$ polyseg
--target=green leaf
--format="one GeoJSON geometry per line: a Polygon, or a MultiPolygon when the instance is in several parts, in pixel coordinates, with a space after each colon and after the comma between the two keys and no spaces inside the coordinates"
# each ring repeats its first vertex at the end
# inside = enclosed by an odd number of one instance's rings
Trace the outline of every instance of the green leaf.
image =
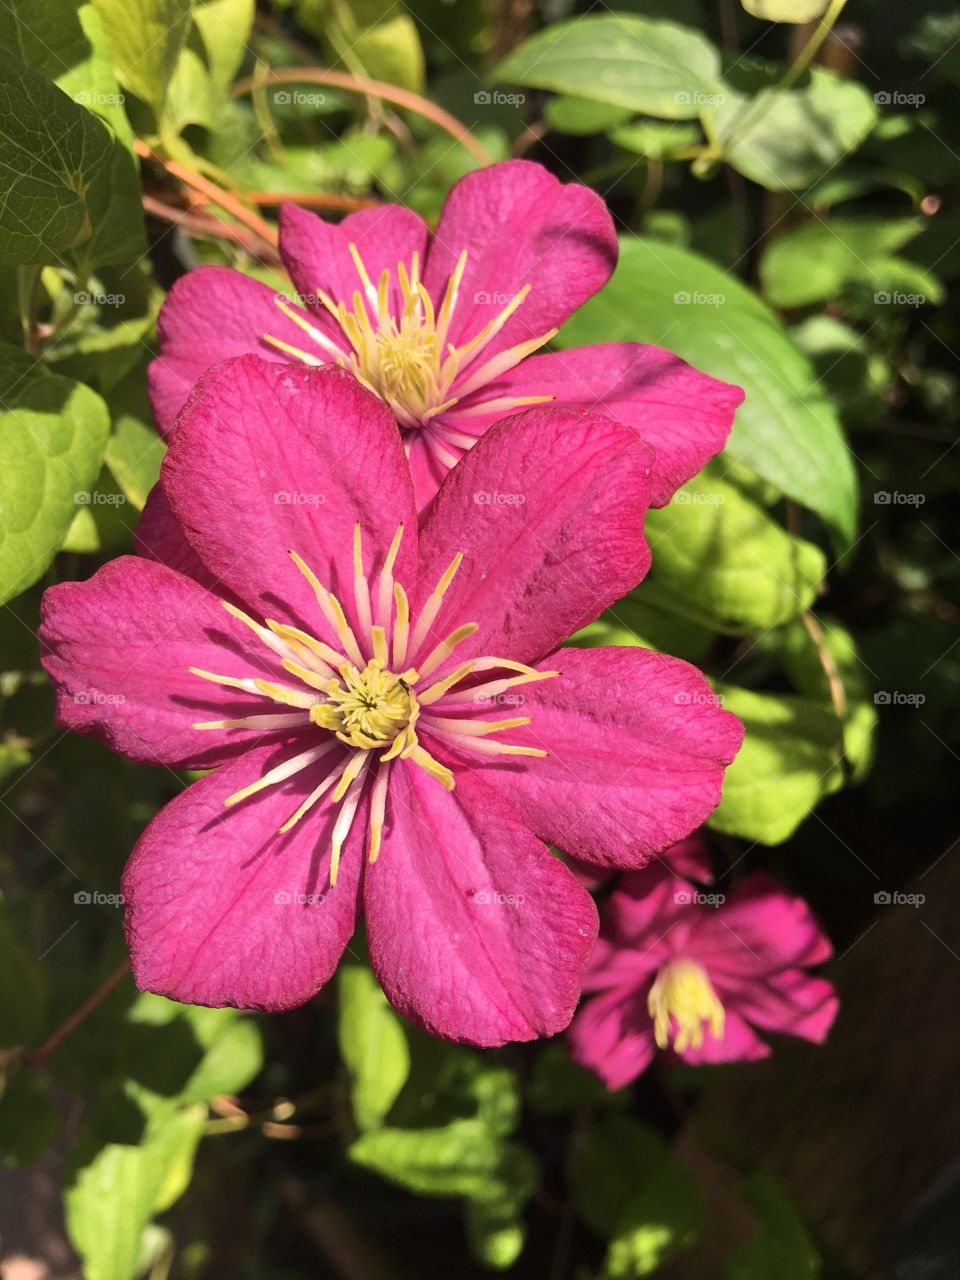
{"type": "Polygon", "coordinates": [[[19,64],[5,52],[0,55],[0,171],[6,174],[4,199],[0,212],[0,264],[72,263],[82,277],[96,265],[130,260],[142,252],[144,241],[136,172],[127,146],[102,121],[39,74],[19,64]]]}
{"type": "Polygon", "coordinates": [[[355,1163],[421,1195],[449,1197],[483,1198],[492,1177],[500,1164],[502,1143],[481,1120],[474,1119],[457,1120],[442,1128],[409,1129],[384,1128],[368,1131],[351,1144],[347,1153],[355,1163]]]}
{"type": "Polygon", "coordinates": [[[589,99],[668,119],[696,118],[705,103],[718,93],[720,62],[716,47],[696,30],[668,21],[656,21],[630,13],[581,17],[549,26],[511,52],[489,75],[492,81],[525,85],[589,99]]]}
{"type": "Polygon", "coordinates": [[[109,429],[108,413],[102,400],[86,386],[46,372],[17,348],[0,347],[0,402],[7,408],[0,421],[0,602],[8,600],[26,588],[44,572],[63,541],[76,512],[79,495],[88,494],[99,472],[109,429]]]}
{"type": "Polygon", "coordinates": [[[759,1221],[759,1230],[756,1236],[736,1248],[726,1262],[725,1271],[726,1280],[767,1280],[774,1275],[779,1280],[815,1280],[822,1274],[820,1257],[799,1215],[780,1184],[771,1174],[760,1172],[744,1180],[745,1199],[759,1221]]]}
{"type": "Polygon", "coordinates": [[[803,190],[817,181],[845,155],[857,148],[874,126],[878,112],[870,93],[860,84],[815,67],[806,86],[800,89],[763,88],[751,98],[728,86],[703,107],[701,119],[710,140],[734,168],[769,190],[803,190]]]}
{"type": "Polygon", "coordinates": [[[652,1273],[677,1251],[692,1242],[701,1226],[703,1207],[693,1174],[671,1156],[661,1138],[651,1129],[626,1116],[608,1115],[596,1122],[574,1152],[571,1174],[578,1211],[591,1228],[610,1242],[603,1275],[606,1280],[629,1280],[652,1273]]]}
{"type": "Polygon", "coordinates": [[[587,136],[598,133],[604,133],[626,123],[634,113],[631,109],[592,100],[588,98],[561,94],[551,97],[544,106],[544,117],[550,128],[559,133],[576,136],[587,136]]]}
{"type": "Polygon", "coordinates": [[[741,461],[784,494],[821,515],[842,546],[854,541],[857,519],[857,487],[851,456],[835,413],[819,387],[809,362],[792,343],[778,319],[759,298],[715,263],[679,247],[641,238],[623,237],[619,264],[610,283],[569,320],[558,337],[559,346],[569,347],[604,341],[637,341],[664,344],[704,371],[742,386],[747,394],[728,441],[727,455],[741,461]]]}
{"type": "Polygon", "coordinates": [[[759,504],[746,497],[735,485],[720,477],[704,474],[680,488],[668,507],[648,512],[646,528],[654,555],[655,575],[644,591],[653,590],[653,600],[714,630],[735,634],[771,628],[790,620],[812,604],[827,569],[826,558],[817,546],[786,533],[759,504]]]}
{"type": "Polygon", "coordinates": [[[419,92],[424,88],[425,76],[424,55],[416,23],[408,13],[398,12],[393,0],[354,0],[348,4],[340,0],[299,0],[296,17],[303,27],[325,41],[336,56],[348,70],[360,72],[374,78],[419,92]]]}
{"type": "Polygon", "coordinates": [[[766,21],[799,24],[805,24],[821,16],[827,8],[828,0],[742,0],[743,8],[750,14],[766,21]]]}
{"type": "Polygon", "coordinates": [[[98,1148],[83,1145],[74,1153],[71,1177],[64,1196],[67,1229],[72,1243],[84,1261],[84,1280],[134,1280],[140,1273],[141,1240],[152,1217],[168,1208],[184,1191],[189,1182],[195,1152],[203,1131],[207,1108],[199,1105],[164,1116],[149,1126],[139,1145],[108,1144],[98,1148]]]}
{"type": "Polygon", "coordinates": [[[356,1124],[362,1129],[374,1128],[381,1124],[406,1081],[410,1070],[410,1056],[404,1025],[388,1002],[371,970],[367,966],[354,963],[342,963],[338,971],[339,1018],[338,1037],[341,1055],[351,1077],[351,1097],[356,1124]]]}
{"type": "Polygon", "coordinates": [[[0,1048],[29,1046],[36,1040],[44,1024],[46,996],[46,986],[43,971],[24,946],[11,923],[5,903],[0,898],[0,1048]]]}
{"type": "Polygon", "coordinates": [[[701,140],[701,133],[695,124],[646,120],[616,128],[609,133],[610,140],[616,145],[630,152],[657,160],[668,158],[676,153],[698,144],[701,140]]]}
{"type": "MultiPolygon", "coordinates": [[[[873,700],[873,677],[861,660],[854,636],[837,622],[819,618],[824,646],[836,669],[846,703],[846,715],[843,725],[844,752],[851,770],[851,782],[857,782],[867,775],[872,764],[878,716],[873,700]]],[[[778,634],[781,662],[792,684],[801,695],[815,699],[832,710],[830,685],[820,654],[806,630],[798,620],[778,634]]]]}
{"type": "Polygon", "coordinates": [[[128,1029],[124,1032],[124,1064],[126,1071],[150,1082],[147,1088],[137,1087],[134,1091],[138,1100],[150,1111],[208,1101],[218,1094],[233,1094],[245,1088],[261,1069],[263,1057],[262,1040],[257,1024],[234,1009],[182,1005],[145,992],[140,995],[127,1012],[128,1029]],[[157,1053],[156,1028],[169,1028],[166,1066],[173,1068],[170,1080],[154,1078],[151,1061],[157,1053]],[[184,1055],[179,1061],[175,1047],[184,1055]]]}
{"type": "Polygon", "coordinates": [[[716,830],[768,845],[780,844],[790,836],[824,796],[843,786],[844,778],[841,762],[841,725],[831,708],[809,699],[783,694],[760,693],[728,685],[717,685],[725,709],[737,715],[746,726],[743,746],[725,775],[722,800],[707,823],[716,830]]]}
{"type": "Polygon", "coordinates": [[[153,429],[126,413],[117,419],[106,447],[105,462],[127,500],[141,511],[150,491],[158,479],[160,467],[166,451],[166,445],[153,429]]]}
{"type": "Polygon", "coordinates": [[[167,92],[178,58],[190,31],[191,15],[191,0],[91,0],[100,16],[117,76],[121,84],[152,108],[158,122],[161,117],[167,92]]]}
{"type": "Polygon", "coordinates": [[[77,4],[75,0],[47,0],[40,6],[30,0],[6,0],[0,8],[0,48],[16,49],[23,64],[53,82],[76,102],[104,120],[130,149],[132,136],[108,53],[105,36],[97,13],[90,3],[77,4]]]}
{"type": "Polygon", "coordinates": [[[535,1160],[527,1149],[516,1144],[505,1144],[500,1161],[483,1194],[468,1201],[465,1213],[468,1242],[472,1254],[482,1265],[500,1270],[510,1268],[521,1253],[526,1237],[526,1229],[522,1219],[524,1207],[539,1183],[539,1170],[535,1160]]]}
{"type": "Polygon", "coordinates": [[[629,1095],[625,1090],[609,1091],[600,1079],[592,1072],[572,1061],[568,1050],[563,1043],[552,1043],[545,1045],[535,1060],[533,1076],[527,1091],[527,1102],[533,1111],[542,1116],[554,1116],[580,1111],[620,1106],[629,1101],[629,1095]]]}
{"type": "Polygon", "coordinates": [[[798,307],[833,298],[850,284],[861,284],[874,291],[877,306],[896,303],[895,293],[908,292],[934,304],[942,301],[942,287],[930,272],[894,254],[923,229],[923,220],[912,218],[835,217],[826,221],[814,220],[788,230],[773,241],[761,260],[760,275],[764,293],[775,306],[798,307]]]}
{"type": "Polygon", "coordinates": [[[27,1069],[20,1069],[8,1080],[0,1095],[0,1165],[15,1166],[31,1163],[39,1158],[53,1142],[60,1127],[60,1117],[47,1092],[37,1080],[36,1074],[27,1069]]]}

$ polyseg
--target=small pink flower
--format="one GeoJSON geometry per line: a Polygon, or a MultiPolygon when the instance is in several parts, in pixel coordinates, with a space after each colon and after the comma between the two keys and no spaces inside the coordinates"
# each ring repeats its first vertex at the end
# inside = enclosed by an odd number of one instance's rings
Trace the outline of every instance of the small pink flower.
{"type": "Polygon", "coordinates": [[[772,1052],[754,1029],[823,1042],[839,1009],[835,988],[829,983],[804,971],[829,959],[832,946],[802,898],[792,897],[763,872],[750,875],[725,898],[716,889],[701,890],[680,875],[680,866],[703,883],[710,875],[692,841],[687,841],[676,860],[669,850],[659,864],[625,875],[609,900],[599,940],[584,980],[584,992],[595,993],[579,1011],[569,1032],[574,1058],[595,1071],[612,1090],[626,1085],[648,1068],[658,1050],[669,1051],[691,1065],[766,1058],[772,1052]]]}
{"type": "Polygon", "coordinates": [[[386,205],[349,215],[337,226],[288,204],[280,212],[280,252],[298,295],[299,306],[239,272],[217,266],[199,267],[175,284],[159,318],[160,356],[150,368],[151,395],[158,424],[167,433],[200,374],[218,361],[248,352],[301,365],[336,364],[349,369],[389,405],[402,429],[420,508],[431,501],[443,476],[493,423],[523,407],[548,402],[583,412],[598,411],[638,430],[654,448],[652,505],[660,506],[722,448],[743,392],[700,372],[660,347],[616,342],[536,356],[571,313],[606,284],[617,260],[614,224],[602,200],[586,186],[562,184],[539,164],[514,159],[468,174],[451,190],[433,236],[420,216],[402,206],[386,205]]]}
{"type": "Polygon", "coordinates": [[[433,1033],[486,1045],[555,1033],[571,1018],[598,923],[593,901],[542,841],[554,842],[581,857],[635,867],[697,826],[718,803],[724,768],[740,745],[742,725],[710,704],[704,677],[685,662],[639,649],[558,649],[564,640],[632,587],[650,562],[643,531],[651,452],[628,427],[555,409],[529,411],[496,427],[446,479],[420,531],[410,476],[394,420],[382,403],[341,370],[308,371],[245,356],[211,370],[192,395],[164,460],[160,484],[169,556],[119,557],[86,581],[47,590],[42,632],[47,670],[58,689],[60,724],[98,737],[134,760],[214,770],[169,803],[145,829],[125,873],[126,924],[136,978],[142,987],[185,1002],[279,1010],[304,1002],[330,978],[354,930],[362,895],[372,965],[394,1006],[433,1033]]]}

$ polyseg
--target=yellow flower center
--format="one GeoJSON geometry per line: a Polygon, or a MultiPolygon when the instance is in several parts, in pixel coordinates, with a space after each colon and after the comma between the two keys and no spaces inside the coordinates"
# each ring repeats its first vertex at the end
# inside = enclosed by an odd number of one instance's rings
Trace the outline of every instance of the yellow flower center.
{"type": "Polygon", "coordinates": [[[310,708],[309,717],[314,724],[333,731],[347,745],[368,750],[392,744],[399,735],[405,735],[408,741],[415,740],[411,731],[419,715],[419,705],[408,681],[416,676],[416,672],[410,670],[399,676],[385,669],[381,659],[371,659],[362,671],[352,664],[343,664],[340,668],[340,680],[331,680],[326,690],[327,700],[310,708]]]}
{"type": "MultiPolygon", "coordinates": [[[[475,336],[458,347],[447,340],[467,261],[467,249],[462,252],[448,282],[438,310],[420,278],[419,254],[414,253],[409,266],[399,262],[395,271],[402,303],[397,316],[391,312],[392,272],[384,269],[375,287],[355,244],[348,245],[364,290],[354,292],[350,301],[336,301],[320,288],[316,296],[338,325],[350,349],[346,351],[279,295],[274,301],[281,312],[313,340],[320,352],[305,351],[270,334],[261,335],[263,341],[303,364],[318,365],[332,362],[350,370],[367,388],[383,398],[404,428],[419,428],[434,424],[430,443],[448,466],[458,461],[448,447],[469,448],[476,440],[468,433],[433,423],[440,414],[511,368],[554,337],[556,329],[478,362],[478,358],[530,294],[529,283],[511,297],[493,297],[500,308],[475,336]]],[[[553,399],[551,394],[516,397],[499,397],[471,405],[460,412],[465,419],[495,411],[504,413],[553,399]]],[[[489,306],[489,294],[475,297],[474,302],[489,306]]]]}
{"type": "Polygon", "coordinates": [[[703,967],[689,958],[677,957],[661,968],[648,994],[648,1010],[654,1022],[654,1032],[657,1046],[663,1050],[670,1046],[672,1019],[676,1023],[672,1048],[680,1054],[690,1047],[697,1049],[702,1045],[705,1025],[709,1026],[712,1036],[719,1041],[724,1035],[725,1012],[703,967]]]}
{"type": "Polygon", "coordinates": [[[328,756],[333,766],[279,830],[286,833],[323,797],[340,806],[332,831],[331,886],[336,883],[340,854],[369,779],[369,860],[377,860],[385,817],[389,774],[394,760],[409,760],[450,791],[455,787],[454,773],[429,752],[417,735],[425,728],[437,742],[468,752],[479,762],[486,756],[546,756],[546,751],[530,745],[500,741],[496,735],[528,726],[529,716],[487,720],[476,715],[517,685],[548,679],[559,674],[495,656],[476,656],[438,679],[434,674],[464,640],[477,633],[477,623],[463,623],[429,648],[427,642],[464,555],[458,552],[414,620],[405,589],[392,575],[404,530],[400,526],[377,574],[365,568],[360,526],[355,526],[353,552],[353,623],[336,595],[324,587],[296,551],[291,558],[312,589],[318,607],[337,645],[329,644],[296,627],[269,619],[262,625],[227,600],[221,602],[228,613],[249,628],[274,655],[294,682],[222,675],[191,666],[196,677],[280,704],[268,713],[194,724],[196,730],[252,729],[297,731],[313,726],[324,731],[312,738],[304,735],[305,748],[224,800],[228,809],[267,787],[283,782],[328,756]],[[470,684],[472,678],[489,671],[494,678],[470,684]]]}

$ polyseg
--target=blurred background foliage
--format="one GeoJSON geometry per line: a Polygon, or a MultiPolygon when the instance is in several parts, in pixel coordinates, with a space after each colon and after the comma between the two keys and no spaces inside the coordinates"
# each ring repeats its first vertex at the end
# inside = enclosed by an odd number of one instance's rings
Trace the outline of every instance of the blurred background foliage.
{"type": "Polygon", "coordinates": [[[721,1277],[730,1280],[957,1275],[957,1112],[944,1037],[956,999],[960,941],[950,902],[960,654],[956,548],[958,327],[949,299],[960,270],[960,15],[948,0],[624,0],[615,9],[567,0],[273,0],[6,0],[0,8],[0,415],[0,1078],[0,1217],[5,1277],[30,1258],[51,1278],[426,1279],[506,1270],[523,1278],[721,1277]],[[117,882],[141,827],[186,779],[135,765],[56,729],[35,640],[40,592],[126,550],[163,455],[144,391],[158,308],[173,279],[201,261],[226,263],[283,287],[274,231],[278,202],[290,198],[331,218],[376,201],[403,201],[434,220],[449,186],[473,166],[521,154],[598,190],[615,215],[623,247],[613,282],[565,325],[556,346],[622,339],[657,342],[747,391],[726,452],[648,521],[655,565],[648,583],[580,635],[579,643],[647,644],[701,664],[748,733],[709,829],[724,884],[765,866],[810,900],[833,936],[843,1011],[830,1046],[781,1045],[773,1062],[699,1070],[659,1065],[632,1089],[613,1095],[571,1062],[562,1041],[480,1053],[432,1041],[399,1021],[376,986],[357,938],[336,981],[307,1008],[268,1020],[137,996],[125,968],[117,882]],[[891,892],[924,894],[922,908],[887,906],[891,892]]]}

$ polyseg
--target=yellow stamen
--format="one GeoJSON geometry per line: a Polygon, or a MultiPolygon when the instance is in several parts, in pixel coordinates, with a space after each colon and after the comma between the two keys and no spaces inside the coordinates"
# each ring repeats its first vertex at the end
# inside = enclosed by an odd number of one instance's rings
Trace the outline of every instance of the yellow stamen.
{"type": "Polygon", "coordinates": [[[438,614],[444,598],[463,560],[463,552],[457,552],[451,563],[442,575],[436,587],[426,601],[418,619],[412,635],[410,649],[414,657],[425,639],[438,614]]]}
{"type": "Polygon", "coordinates": [[[443,661],[447,658],[457,646],[479,630],[479,623],[468,623],[457,628],[435,646],[428,656],[419,666],[421,676],[427,676],[443,661]]]}
{"type": "Polygon", "coordinates": [[[709,1026],[712,1037],[717,1040],[724,1038],[725,1012],[702,965],[684,957],[676,957],[661,968],[648,994],[648,1012],[653,1019],[656,1043],[662,1049],[669,1048],[672,1029],[671,1018],[676,1022],[673,1045],[676,1052],[682,1053],[689,1048],[699,1049],[703,1042],[705,1026],[709,1026]]]}

